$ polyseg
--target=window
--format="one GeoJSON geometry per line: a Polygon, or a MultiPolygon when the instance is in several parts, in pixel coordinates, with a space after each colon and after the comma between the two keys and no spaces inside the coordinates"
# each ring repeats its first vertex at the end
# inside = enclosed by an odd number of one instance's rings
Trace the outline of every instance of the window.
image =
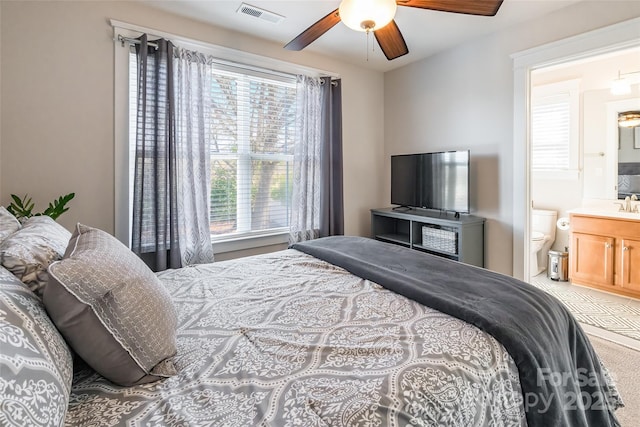
{"type": "Polygon", "coordinates": [[[534,172],[554,172],[559,173],[556,177],[563,175],[569,177],[577,172],[578,168],[579,123],[578,80],[573,80],[532,87],[531,118],[531,168],[534,172]]]}
{"type": "Polygon", "coordinates": [[[532,170],[568,170],[570,166],[570,96],[566,94],[546,98],[538,104],[532,106],[532,170]]]}
{"type": "Polygon", "coordinates": [[[295,130],[295,113],[296,89],[295,80],[284,81],[224,70],[218,70],[214,76],[212,89],[214,102],[211,132],[211,204],[210,221],[212,237],[289,228],[292,182],[292,167],[295,130]]]}
{"type": "MultiPolygon", "coordinates": [[[[291,201],[296,108],[296,77],[280,74],[274,75],[251,68],[247,69],[222,64],[215,67],[211,79],[211,115],[205,131],[209,133],[211,164],[210,174],[211,186],[209,219],[212,238],[220,240],[276,232],[288,232],[291,201]]],[[[130,102],[134,102],[136,94],[136,60],[134,52],[130,57],[129,94],[130,102]]],[[[130,121],[135,129],[135,107],[130,112],[130,121]]],[[[135,146],[135,130],[131,145],[135,146]]]]}

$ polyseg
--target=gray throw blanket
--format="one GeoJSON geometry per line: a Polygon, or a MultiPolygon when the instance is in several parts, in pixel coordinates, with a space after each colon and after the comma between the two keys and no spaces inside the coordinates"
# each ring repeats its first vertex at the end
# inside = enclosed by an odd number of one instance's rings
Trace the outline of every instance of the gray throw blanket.
{"type": "Polygon", "coordinates": [[[527,421],[529,427],[620,426],[613,411],[623,405],[600,362],[586,335],[575,319],[558,300],[533,286],[508,276],[401,247],[365,238],[336,236],[295,244],[292,248],[341,267],[353,274],[376,283],[427,306],[470,323],[492,335],[504,346],[518,367],[527,421]]]}

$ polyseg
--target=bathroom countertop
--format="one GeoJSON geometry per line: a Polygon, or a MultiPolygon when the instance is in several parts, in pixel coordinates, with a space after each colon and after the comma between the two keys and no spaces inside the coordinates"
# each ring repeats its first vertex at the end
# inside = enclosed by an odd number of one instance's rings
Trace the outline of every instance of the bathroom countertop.
{"type": "Polygon", "coordinates": [[[640,213],[634,212],[627,212],[615,210],[609,210],[593,208],[578,208],[567,211],[570,214],[576,214],[593,216],[632,220],[640,221],[640,213]]]}

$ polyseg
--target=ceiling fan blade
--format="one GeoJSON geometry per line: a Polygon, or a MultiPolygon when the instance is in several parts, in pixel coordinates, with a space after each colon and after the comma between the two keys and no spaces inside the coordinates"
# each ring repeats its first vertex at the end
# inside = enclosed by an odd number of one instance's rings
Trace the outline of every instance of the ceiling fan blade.
{"type": "Polygon", "coordinates": [[[503,0],[397,0],[398,6],[404,6],[449,12],[487,16],[493,16],[498,12],[503,0]]]}
{"type": "Polygon", "coordinates": [[[396,23],[392,20],[391,22],[381,29],[374,31],[374,34],[377,41],[388,60],[392,60],[409,53],[406,43],[396,23]]]}
{"type": "Polygon", "coordinates": [[[303,49],[329,30],[337,24],[341,20],[339,16],[339,10],[336,9],[312,25],[283,47],[289,50],[299,51],[303,49]]]}

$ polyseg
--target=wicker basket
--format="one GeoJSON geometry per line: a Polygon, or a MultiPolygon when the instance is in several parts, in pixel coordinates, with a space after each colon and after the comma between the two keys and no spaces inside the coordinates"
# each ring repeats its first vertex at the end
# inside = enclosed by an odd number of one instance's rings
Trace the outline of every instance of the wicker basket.
{"type": "Polygon", "coordinates": [[[441,228],[436,228],[428,226],[422,226],[422,246],[426,248],[452,254],[457,254],[457,233],[454,231],[441,228]]]}

